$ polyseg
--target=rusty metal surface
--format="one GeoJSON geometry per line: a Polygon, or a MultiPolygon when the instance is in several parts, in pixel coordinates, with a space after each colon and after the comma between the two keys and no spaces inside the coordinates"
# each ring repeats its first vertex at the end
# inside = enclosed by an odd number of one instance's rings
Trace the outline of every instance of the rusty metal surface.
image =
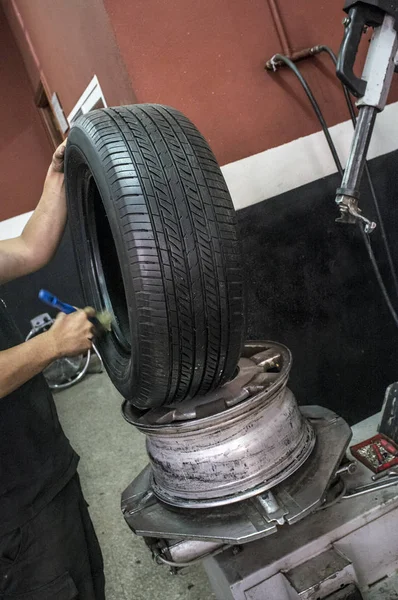
{"type": "Polygon", "coordinates": [[[185,433],[181,431],[174,436],[147,436],[147,449],[152,468],[152,486],[155,493],[163,502],[182,507],[196,506],[207,507],[237,502],[271,488],[291,475],[303,464],[313,450],[315,439],[313,428],[303,417],[290,390],[285,389],[266,407],[262,406],[237,420],[226,420],[222,427],[202,429],[185,433]]]}
{"type": "Polygon", "coordinates": [[[267,342],[259,342],[245,348],[246,356],[241,358],[239,372],[235,379],[218,391],[215,414],[209,414],[213,409],[213,397],[193,400],[188,407],[184,404],[181,410],[172,408],[154,412],[134,424],[147,436],[147,449],[151,465],[152,488],[157,497],[168,504],[180,507],[208,507],[237,502],[269,489],[292,475],[307,459],[315,446],[315,435],[312,427],[299,410],[293,394],[286,386],[291,364],[291,355],[287,348],[279,344],[267,342]],[[208,414],[202,418],[198,418],[198,414],[208,414]]]}
{"type": "Polygon", "coordinates": [[[272,490],[275,501],[278,505],[278,510],[272,510],[268,502],[260,502],[257,497],[228,505],[202,509],[175,509],[161,502],[154,494],[151,485],[151,470],[149,466],[128,486],[122,497],[122,510],[127,523],[137,535],[160,539],[190,540],[218,542],[220,546],[224,544],[243,544],[276,533],[282,510],[284,521],[283,530],[286,526],[301,520],[320,506],[342,460],[351,437],[351,430],[345,421],[330,411],[316,406],[300,408],[315,430],[317,442],[311,456],[296,473],[272,490]]]}

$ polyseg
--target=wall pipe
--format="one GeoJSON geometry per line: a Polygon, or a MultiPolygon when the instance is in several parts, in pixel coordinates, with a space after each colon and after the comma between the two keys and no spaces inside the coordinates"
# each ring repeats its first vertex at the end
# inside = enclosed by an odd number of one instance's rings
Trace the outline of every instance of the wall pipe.
{"type": "Polygon", "coordinates": [[[268,0],[268,2],[272,17],[281,43],[283,54],[289,57],[293,54],[290,46],[285,28],[281,18],[280,13],[279,7],[276,0],[268,0]]]}

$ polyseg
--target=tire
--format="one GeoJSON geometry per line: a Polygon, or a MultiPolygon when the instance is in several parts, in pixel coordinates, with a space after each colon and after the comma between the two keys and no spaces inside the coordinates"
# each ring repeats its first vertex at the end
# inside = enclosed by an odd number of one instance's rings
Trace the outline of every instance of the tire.
{"type": "Polygon", "coordinates": [[[80,118],[71,129],[65,154],[66,192],[73,241],[86,303],[98,309],[109,309],[115,317],[111,332],[98,340],[98,347],[111,380],[123,397],[142,410],[178,402],[206,393],[234,376],[244,338],[244,310],[241,257],[232,202],[220,169],[207,143],[191,122],[176,110],[164,106],[147,104],[96,110],[80,118]]]}

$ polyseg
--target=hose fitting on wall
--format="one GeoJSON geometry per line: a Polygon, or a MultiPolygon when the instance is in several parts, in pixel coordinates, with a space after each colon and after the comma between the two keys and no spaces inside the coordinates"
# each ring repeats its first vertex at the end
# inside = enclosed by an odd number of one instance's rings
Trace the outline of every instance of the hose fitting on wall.
{"type": "MultiPolygon", "coordinates": [[[[323,51],[320,45],[308,48],[292,53],[288,58],[294,63],[304,60],[311,57],[315,56],[323,51]]],[[[277,55],[274,55],[271,59],[266,62],[265,69],[269,71],[275,71],[281,67],[286,66],[285,62],[277,58],[277,55]]]]}

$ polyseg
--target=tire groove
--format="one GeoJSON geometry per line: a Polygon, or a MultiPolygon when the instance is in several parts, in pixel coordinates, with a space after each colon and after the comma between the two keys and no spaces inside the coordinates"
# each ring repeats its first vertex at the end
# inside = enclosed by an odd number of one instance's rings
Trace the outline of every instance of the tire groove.
{"type": "MultiPolygon", "coordinates": [[[[192,278],[191,268],[190,270],[188,261],[184,258],[185,270],[188,281],[188,287],[190,298],[191,313],[195,319],[196,316],[194,309],[195,304],[194,304],[192,292],[192,278]]],[[[192,333],[193,337],[193,343],[194,353],[191,360],[191,373],[190,382],[188,388],[188,395],[192,384],[193,379],[195,375],[195,369],[197,356],[196,343],[196,322],[192,333]]],[[[160,127],[154,120],[145,108],[141,107],[142,112],[150,119],[152,123],[160,129],[160,127]]],[[[168,154],[174,166],[176,174],[179,178],[179,171],[174,159],[173,153],[169,151],[168,154]]],[[[195,228],[191,218],[190,212],[188,208],[187,213],[191,223],[191,229],[194,237],[195,235],[195,228]]],[[[184,239],[184,234],[180,223],[179,227],[180,239],[184,239]]],[[[169,181],[167,181],[170,197],[173,198],[173,190],[171,189],[169,181]]],[[[161,131],[159,131],[161,137],[167,149],[168,145],[161,131]]],[[[207,355],[204,361],[204,367],[207,362],[207,355]]],[[[177,239],[179,233],[175,232],[177,239]]],[[[202,283],[202,290],[204,291],[203,281],[202,283]]],[[[203,372],[205,372],[206,368],[203,368],[203,372]]],[[[199,384],[198,389],[201,388],[199,384]]]]}
{"type": "MultiPolygon", "coordinates": [[[[164,278],[166,273],[164,273],[161,253],[159,250],[160,246],[159,241],[155,246],[158,251],[159,262],[164,278]]],[[[169,311],[170,309],[168,297],[166,290],[164,294],[166,307],[167,322],[169,323],[169,311]]],[[[127,147],[130,151],[131,156],[132,154],[130,147],[130,144],[126,138],[123,132],[121,130],[121,134],[124,140],[127,147]]],[[[171,342],[171,339],[169,339],[169,352],[171,357],[173,357],[173,350],[171,342]]],[[[168,385],[167,390],[167,397],[170,392],[171,378],[171,374],[170,372],[168,385]]],[[[157,240],[157,232],[156,227],[154,223],[152,223],[152,230],[157,240]]],[[[119,125],[112,115],[109,115],[117,125],[119,125]]],[[[141,180],[141,189],[145,190],[145,185],[144,187],[141,180]]],[[[152,215],[150,214],[150,210],[147,211],[152,221],[152,215]]],[[[137,169],[137,174],[138,178],[140,177],[139,173],[139,169],[137,169]]],[[[125,124],[125,120],[120,117],[125,124]]],[[[132,156],[132,163],[134,161],[132,156]]],[[[130,128],[129,126],[129,131],[131,131],[130,128]]]]}

